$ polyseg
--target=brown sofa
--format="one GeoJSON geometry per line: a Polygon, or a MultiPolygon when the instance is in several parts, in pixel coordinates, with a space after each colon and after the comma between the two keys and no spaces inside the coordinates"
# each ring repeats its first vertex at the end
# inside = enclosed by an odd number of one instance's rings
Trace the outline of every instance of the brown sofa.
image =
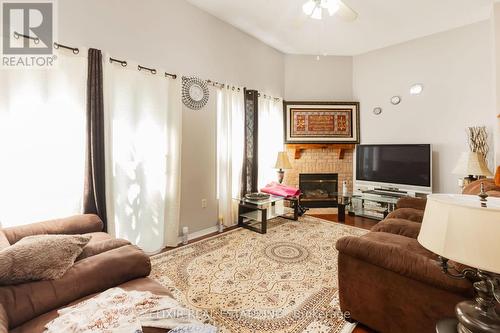
{"type": "MultiPolygon", "coordinates": [[[[57,317],[57,310],[63,307],[77,303],[107,289],[118,286],[127,290],[147,290],[159,295],[169,295],[168,291],[160,285],[148,278],[151,268],[150,259],[138,248],[125,241],[114,240],[111,236],[103,232],[103,222],[95,215],[80,215],[68,218],[43,222],[0,230],[0,242],[7,240],[12,245],[24,237],[31,235],[46,234],[91,234],[92,238],[88,246],[93,249],[92,255],[76,261],[73,267],[68,270],[62,278],[56,280],[31,282],[17,285],[0,286],[0,333],[32,333],[43,332],[45,324],[57,317]]],[[[166,332],[163,330],[145,329],[145,332],[166,332]]]]}
{"type": "MultiPolygon", "coordinates": [[[[470,281],[449,278],[441,271],[436,255],[422,247],[416,239],[419,233],[426,202],[425,199],[403,198],[398,201],[397,209],[372,228],[370,232],[361,237],[345,237],[338,240],[336,247],[339,252],[338,263],[340,304],[342,311],[348,311],[352,319],[358,321],[375,330],[385,333],[397,332],[416,333],[435,332],[435,325],[439,319],[455,316],[454,307],[460,301],[472,298],[472,286],[470,281]]],[[[487,193],[493,196],[499,196],[500,192],[492,180],[482,180],[468,185],[464,190],[464,194],[478,194],[480,183],[484,181],[487,193]]]]}

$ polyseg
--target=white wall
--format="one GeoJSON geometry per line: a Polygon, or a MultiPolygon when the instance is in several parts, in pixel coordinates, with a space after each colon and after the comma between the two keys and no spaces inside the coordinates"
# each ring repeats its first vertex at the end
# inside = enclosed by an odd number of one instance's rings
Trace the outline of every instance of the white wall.
{"type": "MultiPolygon", "coordinates": [[[[170,72],[198,76],[202,78],[244,86],[279,96],[283,95],[283,85],[284,69],[283,54],[182,0],[149,0],[145,1],[129,0],[58,0],[59,42],[73,46],[84,46],[98,48],[120,59],[129,59],[139,62],[145,66],[158,67],[170,72]]],[[[181,226],[188,225],[192,232],[215,226],[217,219],[216,184],[216,122],[215,93],[212,88],[208,106],[201,111],[183,110],[182,187],[181,226]],[[201,208],[201,199],[207,199],[208,208],[201,208]]]]}
{"type": "Polygon", "coordinates": [[[465,127],[475,125],[486,125],[492,135],[495,118],[493,99],[494,87],[493,83],[492,34],[490,22],[485,21],[354,57],[354,97],[361,102],[361,143],[431,143],[434,147],[434,192],[457,192],[457,180],[459,176],[450,174],[461,152],[467,150],[465,127]],[[409,87],[414,83],[423,83],[425,88],[423,94],[418,96],[409,96],[409,87]],[[396,107],[389,103],[392,95],[402,95],[402,103],[396,107]],[[382,115],[376,116],[371,112],[377,105],[384,109],[382,115]]]}
{"type": "Polygon", "coordinates": [[[285,99],[292,101],[350,101],[353,97],[352,85],[353,71],[353,64],[352,57],[344,56],[320,56],[318,61],[316,56],[292,55],[285,55],[285,99]]]}

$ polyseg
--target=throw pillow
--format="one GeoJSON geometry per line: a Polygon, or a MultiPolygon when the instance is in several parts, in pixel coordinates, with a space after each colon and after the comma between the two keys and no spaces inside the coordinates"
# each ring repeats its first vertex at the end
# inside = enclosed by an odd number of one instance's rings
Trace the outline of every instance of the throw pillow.
{"type": "Polygon", "coordinates": [[[64,275],[67,270],[73,265],[75,260],[80,254],[83,248],[90,240],[92,236],[74,235],[39,235],[26,237],[11,246],[0,251],[0,266],[2,269],[0,272],[0,285],[5,285],[16,284],[31,281],[57,279],[64,275]]]}

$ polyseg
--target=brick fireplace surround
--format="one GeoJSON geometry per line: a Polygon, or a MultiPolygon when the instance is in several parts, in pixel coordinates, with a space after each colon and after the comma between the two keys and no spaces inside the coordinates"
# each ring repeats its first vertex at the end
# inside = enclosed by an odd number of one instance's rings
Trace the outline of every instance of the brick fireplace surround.
{"type": "Polygon", "coordinates": [[[339,159],[339,150],[331,148],[309,149],[303,150],[300,159],[294,159],[295,149],[293,148],[287,147],[288,156],[293,168],[285,172],[284,184],[295,187],[299,187],[299,173],[337,173],[339,178],[338,186],[338,190],[342,192],[342,181],[347,180],[349,192],[352,191],[353,181],[353,150],[349,150],[345,151],[343,159],[339,159]]]}

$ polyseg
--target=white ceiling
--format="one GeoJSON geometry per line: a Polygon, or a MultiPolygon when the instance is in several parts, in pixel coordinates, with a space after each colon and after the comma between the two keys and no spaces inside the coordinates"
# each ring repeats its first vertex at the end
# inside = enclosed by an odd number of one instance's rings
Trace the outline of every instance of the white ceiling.
{"type": "Polygon", "coordinates": [[[285,53],[294,54],[303,54],[354,55],[385,47],[462,26],[489,18],[493,0],[342,0],[360,14],[356,22],[346,22],[338,17],[327,17],[320,21],[311,19],[304,15],[300,7],[307,0],[186,0],[194,5],[253,36],[267,44],[285,53]]]}

